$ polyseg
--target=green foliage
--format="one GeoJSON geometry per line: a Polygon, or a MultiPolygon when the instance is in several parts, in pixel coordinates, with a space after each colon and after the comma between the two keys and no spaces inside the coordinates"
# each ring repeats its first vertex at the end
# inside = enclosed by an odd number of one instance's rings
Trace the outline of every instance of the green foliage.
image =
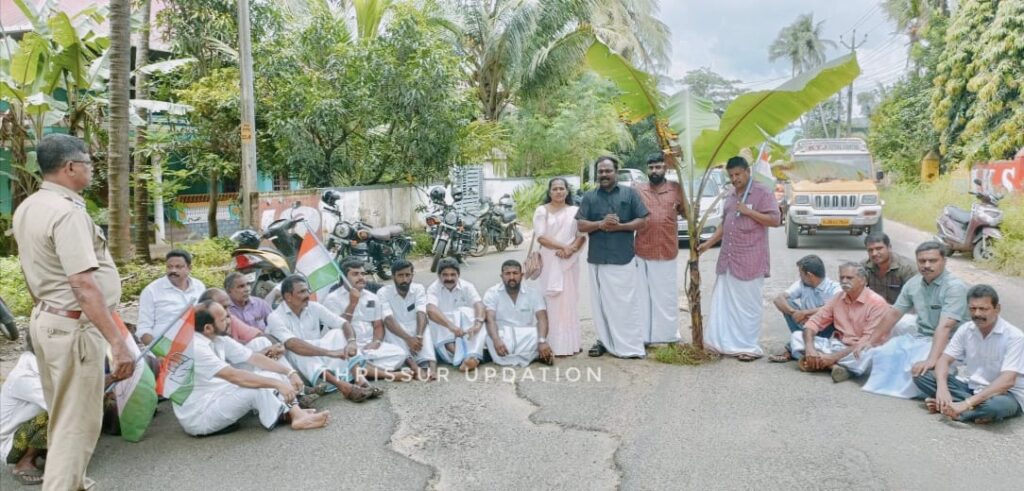
{"type": "Polygon", "coordinates": [[[792,24],[782,29],[769,48],[769,61],[774,61],[778,59],[786,59],[791,63],[793,75],[807,71],[824,63],[826,59],[825,51],[827,47],[836,48],[835,41],[821,39],[821,32],[824,21],[814,22],[813,13],[800,15],[792,24]]]}
{"type": "Polygon", "coordinates": [[[723,112],[726,108],[742,91],[735,86],[741,80],[730,80],[713,71],[708,67],[702,67],[695,70],[689,70],[679,82],[688,87],[693,94],[699,97],[710,100],[714,105],[716,111],[723,112]]]}
{"type": "Polygon", "coordinates": [[[324,10],[314,10],[306,27],[285,33],[261,48],[257,57],[257,89],[262,117],[267,125],[270,151],[262,153],[270,170],[295,176],[306,186],[351,185],[413,180],[422,181],[443,176],[449,167],[467,155],[477,157],[480,153],[479,140],[500,139],[489,127],[471,126],[473,107],[469,94],[460,84],[459,60],[451,46],[425,16],[407,4],[394,5],[386,31],[376,37],[355,43],[344,19],[324,10]]]}
{"type": "Polygon", "coordinates": [[[193,268],[200,267],[221,267],[228,265],[232,262],[232,258],[231,254],[235,246],[233,242],[227,238],[212,238],[190,243],[181,246],[193,256],[193,268]]]}
{"type": "Polygon", "coordinates": [[[19,259],[17,256],[8,256],[6,257],[0,257],[0,296],[11,310],[14,315],[25,316],[29,315],[32,308],[32,300],[25,283],[21,270],[19,259]]]}
{"type": "Polygon", "coordinates": [[[1024,276],[1024,197],[1017,195],[1007,198],[999,205],[1005,215],[1001,228],[1004,234],[1004,240],[997,242],[995,248],[996,254],[992,262],[992,269],[1007,274],[1019,276],[1024,276]]]}
{"type": "Polygon", "coordinates": [[[533,227],[532,221],[535,211],[543,202],[546,196],[548,182],[545,180],[538,180],[533,185],[520,187],[513,192],[513,199],[515,203],[515,210],[518,216],[518,221],[527,227],[533,227]]]}
{"type": "Polygon", "coordinates": [[[122,302],[134,300],[138,298],[144,288],[154,281],[165,275],[166,271],[163,263],[142,263],[130,262],[118,267],[119,274],[122,280],[122,302]]]}
{"type": "Polygon", "coordinates": [[[505,123],[509,129],[511,151],[508,157],[508,174],[522,176],[549,176],[569,174],[577,174],[584,164],[615,147],[626,150],[632,147],[632,139],[611,102],[618,92],[610,83],[588,74],[573,82],[553,91],[546,98],[526,101],[513,116],[506,118],[505,123]]]}
{"type": "Polygon", "coordinates": [[[623,167],[641,169],[646,170],[647,159],[651,154],[661,151],[658,141],[658,137],[654,125],[654,117],[651,116],[635,124],[627,126],[633,144],[628,146],[620,146],[616,145],[613,150],[613,153],[621,158],[623,167]]]}
{"type": "Polygon", "coordinates": [[[936,148],[937,135],[931,124],[929,109],[930,97],[930,82],[922,77],[913,77],[897,82],[889,91],[887,97],[875,108],[871,118],[868,140],[869,147],[876,162],[880,163],[882,169],[894,177],[896,182],[909,183],[917,183],[920,177],[920,162],[929,151],[936,148]]]}
{"type": "Polygon", "coordinates": [[[432,237],[425,231],[414,231],[410,234],[415,243],[415,247],[410,254],[411,258],[428,256],[432,254],[433,241],[432,237]]]}

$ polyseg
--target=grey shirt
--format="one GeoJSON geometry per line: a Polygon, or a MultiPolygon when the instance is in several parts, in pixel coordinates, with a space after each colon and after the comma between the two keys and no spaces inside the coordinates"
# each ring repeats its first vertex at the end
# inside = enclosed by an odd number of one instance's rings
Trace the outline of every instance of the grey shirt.
{"type": "Polygon", "coordinates": [[[951,275],[947,270],[930,283],[926,283],[920,274],[913,277],[904,284],[901,292],[893,307],[905,314],[912,308],[917,312],[917,327],[918,333],[924,336],[933,336],[942,315],[956,320],[958,325],[967,319],[967,287],[962,281],[951,275]]]}
{"type": "MultiPolygon", "coordinates": [[[[588,192],[583,195],[579,209],[576,216],[577,220],[600,221],[610,212],[618,215],[620,223],[626,223],[636,219],[646,217],[649,213],[640,196],[633,189],[616,184],[609,192],[599,188],[588,192]]],[[[605,232],[600,229],[589,233],[588,260],[590,264],[603,264],[624,265],[630,263],[635,256],[634,231],[605,232]]]]}

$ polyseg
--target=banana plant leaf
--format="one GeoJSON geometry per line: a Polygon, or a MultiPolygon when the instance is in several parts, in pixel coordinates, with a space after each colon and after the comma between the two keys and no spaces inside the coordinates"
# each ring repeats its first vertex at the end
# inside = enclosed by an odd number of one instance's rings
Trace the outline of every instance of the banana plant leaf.
{"type": "Polygon", "coordinates": [[[782,131],[791,123],[853,81],[861,72],[854,54],[849,54],[803,73],[772,90],[759,91],[743,94],[730,104],[723,115],[720,127],[715,130],[703,130],[694,143],[694,154],[697,166],[704,168],[722,162],[735,155],[744,147],[757,144],[764,140],[766,135],[775,135],[782,131]]]}
{"type": "Polygon", "coordinates": [[[650,75],[633,67],[628,61],[618,54],[611,51],[609,47],[596,38],[586,54],[586,63],[590,70],[610,80],[620,91],[619,104],[623,119],[630,124],[634,124],[653,114],[661,116],[664,98],[657,89],[655,78],[650,75]]]}
{"type": "Polygon", "coordinates": [[[669,127],[677,134],[680,148],[688,150],[704,129],[715,129],[719,127],[720,118],[714,111],[713,103],[692,93],[689,89],[684,89],[669,97],[664,113],[668,120],[669,127]]]}

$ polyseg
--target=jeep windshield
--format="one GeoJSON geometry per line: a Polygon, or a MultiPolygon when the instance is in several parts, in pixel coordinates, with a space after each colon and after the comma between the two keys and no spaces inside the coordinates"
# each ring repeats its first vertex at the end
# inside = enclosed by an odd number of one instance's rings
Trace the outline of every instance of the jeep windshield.
{"type": "Polygon", "coordinates": [[[825,182],[833,180],[847,180],[858,181],[872,179],[872,167],[870,154],[859,154],[795,155],[792,161],[776,168],[792,182],[803,180],[817,182],[825,182]]]}

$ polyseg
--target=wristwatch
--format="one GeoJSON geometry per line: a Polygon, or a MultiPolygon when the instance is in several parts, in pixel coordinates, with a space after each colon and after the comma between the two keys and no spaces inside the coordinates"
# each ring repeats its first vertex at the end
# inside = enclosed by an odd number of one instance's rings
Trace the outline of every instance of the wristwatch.
{"type": "Polygon", "coordinates": [[[538,340],[538,344],[542,344],[547,343],[547,338],[545,337],[539,337],[538,340]]]}

